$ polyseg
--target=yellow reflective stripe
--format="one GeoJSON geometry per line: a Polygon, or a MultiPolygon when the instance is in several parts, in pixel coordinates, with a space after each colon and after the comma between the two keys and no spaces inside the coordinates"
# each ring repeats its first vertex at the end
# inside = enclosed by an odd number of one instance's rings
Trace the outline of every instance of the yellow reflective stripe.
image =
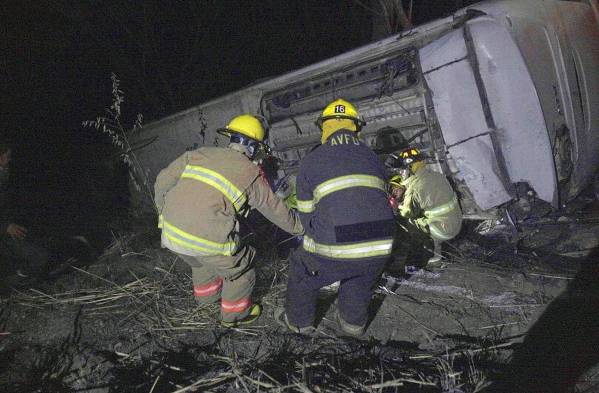
{"type": "Polygon", "coordinates": [[[205,255],[231,255],[236,251],[237,245],[235,242],[219,243],[215,242],[195,236],[184,231],[163,220],[163,234],[171,241],[189,249],[203,253],[205,255]]]}
{"type": "Polygon", "coordinates": [[[386,185],[384,181],[376,176],[366,175],[347,175],[327,180],[314,188],[312,200],[298,200],[298,210],[301,212],[308,213],[314,211],[317,203],[326,196],[341,190],[356,187],[365,187],[374,188],[386,192],[386,185]]]}
{"type": "Polygon", "coordinates": [[[358,187],[367,187],[379,189],[386,192],[385,182],[381,179],[375,176],[367,175],[349,175],[335,178],[325,181],[317,186],[314,191],[314,205],[325,196],[337,191],[349,188],[358,187]]]}
{"type": "Polygon", "coordinates": [[[452,236],[450,236],[446,235],[446,233],[436,226],[435,223],[430,223],[428,228],[432,237],[436,238],[440,240],[448,240],[452,238],[452,236]]]}
{"type": "Polygon", "coordinates": [[[428,209],[424,212],[424,214],[427,218],[431,218],[440,216],[444,215],[457,208],[458,204],[456,198],[453,198],[450,202],[440,205],[434,208],[428,209]]]}
{"type": "Polygon", "coordinates": [[[298,198],[297,203],[297,210],[303,213],[309,213],[314,211],[315,209],[315,205],[313,200],[299,200],[298,198]]]}
{"type": "Polygon", "coordinates": [[[303,242],[303,246],[306,251],[335,259],[357,259],[378,256],[386,256],[391,254],[393,243],[393,238],[375,241],[355,243],[346,245],[330,245],[317,243],[308,236],[304,236],[303,242]]]}
{"type": "Polygon", "coordinates": [[[185,169],[181,176],[183,178],[189,178],[203,182],[219,190],[235,207],[239,211],[247,199],[244,193],[239,190],[234,184],[218,173],[212,170],[200,166],[186,165],[185,169]]]}
{"type": "Polygon", "coordinates": [[[158,228],[162,228],[163,226],[163,218],[162,214],[159,215],[158,224],[158,228]]]}

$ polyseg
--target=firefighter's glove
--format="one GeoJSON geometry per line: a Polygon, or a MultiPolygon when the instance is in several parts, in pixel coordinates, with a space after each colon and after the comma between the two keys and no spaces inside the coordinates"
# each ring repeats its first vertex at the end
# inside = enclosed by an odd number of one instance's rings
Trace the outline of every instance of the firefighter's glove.
{"type": "Polygon", "coordinates": [[[415,220],[414,223],[420,230],[426,233],[429,233],[428,223],[429,225],[429,223],[427,218],[423,217],[415,220]]]}

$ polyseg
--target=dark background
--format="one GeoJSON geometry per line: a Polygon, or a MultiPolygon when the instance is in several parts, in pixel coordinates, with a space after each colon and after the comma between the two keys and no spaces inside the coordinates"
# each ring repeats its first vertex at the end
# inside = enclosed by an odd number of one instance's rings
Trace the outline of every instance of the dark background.
{"type": "MultiPolygon", "coordinates": [[[[114,154],[109,138],[93,129],[84,129],[81,121],[95,119],[111,104],[111,73],[118,75],[125,98],[123,106],[125,123],[131,124],[135,114],[142,113],[146,123],[245,86],[260,79],[284,73],[349,50],[372,41],[373,23],[379,23],[375,17],[376,0],[326,2],[311,0],[285,2],[268,0],[257,2],[235,1],[151,1],[142,2],[97,0],[63,1],[26,1],[6,2],[1,6],[2,59],[1,126],[2,139],[7,139],[13,144],[12,183],[13,196],[23,223],[39,230],[76,232],[83,227],[105,228],[107,219],[127,203],[125,168],[106,158],[114,154]]],[[[413,21],[415,25],[443,16],[472,1],[426,1],[414,1],[413,21]]]]}

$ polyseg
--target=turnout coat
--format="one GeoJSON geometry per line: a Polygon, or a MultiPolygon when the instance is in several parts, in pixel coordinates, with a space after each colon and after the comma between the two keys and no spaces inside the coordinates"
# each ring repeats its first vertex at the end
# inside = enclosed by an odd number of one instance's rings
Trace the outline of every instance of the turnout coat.
{"type": "Polygon", "coordinates": [[[255,208],[269,220],[287,232],[294,234],[301,234],[303,229],[297,216],[288,210],[281,200],[273,193],[265,178],[261,176],[259,167],[254,164],[242,153],[231,148],[203,147],[193,151],[186,152],[159,173],[155,185],[155,202],[160,216],[159,225],[162,229],[162,245],[177,253],[192,256],[233,255],[240,246],[238,216],[245,213],[249,207],[255,208]]]}

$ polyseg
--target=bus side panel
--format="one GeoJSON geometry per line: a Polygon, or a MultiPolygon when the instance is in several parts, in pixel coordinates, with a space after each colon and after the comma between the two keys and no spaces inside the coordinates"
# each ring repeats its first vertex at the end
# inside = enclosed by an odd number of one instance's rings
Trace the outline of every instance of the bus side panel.
{"type": "MultiPolygon", "coordinates": [[[[224,127],[231,118],[244,112],[241,95],[230,95],[207,104],[195,107],[189,110],[153,123],[144,128],[143,140],[152,141],[149,145],[135,152],[138,159],[147,172],[148,179],[152,187],[157,174],[171,162],[186,151],[205,145],[211,146],[216,145],[225,146],[228,142],[225,137],[218,135],[214,130],[224,127]]],[[[143,143],[140,139],[139,143],[143,143]]]]}
{"type": "Polygon", "coordinates": [[[482,107],[476,82],[471,66],[466,57],[463,29],[458,29],[439,40],[433,42],[420,50],[420,58],[422,67],[428,86],[432,92],[432,99],[443,136],[448,149],[459,170],[457,177],[465,181],[479,207],[484,210],[489,209],[509,201],[511,197],[505,188],[493,145],[489,135],[489,130],[482,107]]]}
{"type": "Polygon", "coordinates": [[[496,129],[496,132],[511,183],[526,182],[534,189],[539,198],[558,207],[558,191],[554,160],[550,140],[538,97],[527,67],[518,48],[506,28],[491,18],[479,18],[469,22],[480,73],[496,129]]]}

